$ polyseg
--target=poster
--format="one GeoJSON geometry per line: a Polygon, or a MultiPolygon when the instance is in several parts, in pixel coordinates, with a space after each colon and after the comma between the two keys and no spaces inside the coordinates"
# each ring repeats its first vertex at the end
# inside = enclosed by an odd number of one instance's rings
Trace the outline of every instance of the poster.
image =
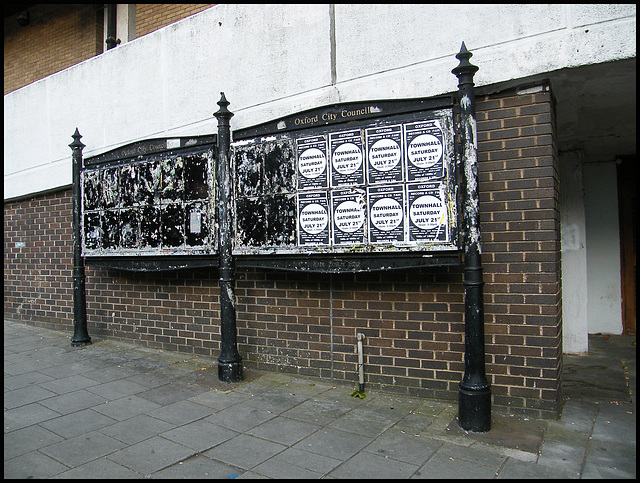
{"type": "Polygon", "coordinates": [[[368,188],[369,226],[368,234],[369,242],[379,244],[384,243],[405,242],[405,218],[404,214],[405,198],[405,194],[403,185],[387,185],[385,186],[368,188]]]}
{"type": "Polygon", "coordinates": [[[331,168],[330,173],[331,183],[331,187],[336,187],[356,185],[361,185],[365,183],[364,168],[364,156],[361,129],[335,133],[329,134],[329,143],[331,155],[331,168]]]}
{"type": "Polygon", "coordinates": [[[298,218],[298,246],[325,246],[329,245],[330,241],[329,208],[327,192],[306,192],[298,194],[297,204],[298,218]]]}
{"type": "Polygon", "coordinates": [[[335,190],[331,191],[331,199],[333,227],[333,245],[361,245],[365,243],[366,239],[365,233],[366,223],[366,216],[367,210],[364,190],[351,188],[353,189],[335,190]]]}
{"type": "Polygon", "coordinates": [[[403,159],[402,146],[402,125],[391,125],[389,126],[376,127],[366,129],[366,136],[367,168],[368,182],[369,186],[381,183],[398,182],[404,181],[403,159]]]}
{"type": "Polygon", "coordinates": [[[326,137],[323,135],[296,139],[297,154],[298,189],[315,189],[328,187],[328,162],[326,137]]]}
{"type": "Polygon", "coordinates": [[[427,120],[404,125],[404,131],[406,151],[406,170],[407,168],[406,178],[408,182],[439,179],[444,177],[445,173],[444,162],[444,152],[443,133],[439,120],[427,120]]]}
{"type": "Polygon", "coordinates": [[[408,229],[409,241],[428,242],[449,242],[448,229],[448,222],[446,200],[444,190],[444,184],[441,182],[429,182],[427,183],[417,183],[407,184],[408,224],[408,229]]]}

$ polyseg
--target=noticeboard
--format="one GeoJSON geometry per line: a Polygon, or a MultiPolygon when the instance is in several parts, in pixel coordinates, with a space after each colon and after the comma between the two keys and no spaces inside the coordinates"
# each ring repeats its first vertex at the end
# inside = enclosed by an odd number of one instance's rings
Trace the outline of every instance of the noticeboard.
{"type": "MultiPolygon", "coordinates": [[[[134,143],[97,156],[86,158],[80,176],[82,256],[92,259],[129,259],[130,263],[120,261],[117,265],[121,268],[139,267],[143,258],[191,255],[208,256],[217,254],[215,158],[216,135],[184,138],[161,138],[134,143]]],[[[217,264],[217,259],[212,259],[209,264],[217,264]]],[[[163,264],[159,263],[151,268],[156,269],[163,264]]]]}
{"type": "Polygon", "coordinates": [[[406,255],[422,257],[442,255],[445,264],[459,263],[459,258],[444,256],[459,253],[458,219],[458,185],[452,99],[447,97],[407,101],[389,101],[336,105],[309,111],[235,132],[231,150],[235,226],[233,253],[244,258],[241,264],[251,264],[247,257],[280,255],[286,258],[306,256],[383,256],[406,255]]]}

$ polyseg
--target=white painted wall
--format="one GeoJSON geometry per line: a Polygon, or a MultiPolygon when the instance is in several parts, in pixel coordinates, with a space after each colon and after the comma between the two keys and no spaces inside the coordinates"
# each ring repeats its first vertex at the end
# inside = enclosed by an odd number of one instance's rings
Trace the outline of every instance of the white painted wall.
{"type": "Polygon", "coordinates": [[[620,250],[616,170],[615,162],[597,163],[585,163],[584,172],[586,230],[587,262],[587,297],[588,333],[599,333],[622,334],[623,329],[621,307],[622,296],[621,291],[620,250]]]}
{"type": "Polygon", "coordinates": [[[464,39],[480,69],[475,78],[478,87],[563,68],[636,57],[636,5],[386,5],[231,5],[221,4],[133,41],[4,96],[4,198],[8,199],[71,184],[70,141],[76,126],[83,136],[86,157],[144,138],[216,132],[217,125],[213,116],[222,90],[231,103],[233,130],[320,105],[355,100],[424,97],[456,91],[458,81],[449,71],[459,63],[454,57],[464,39]]]}
{"type": "Polygon", "coordinates": [[[573,151],[566,153],[562,153],[559,158],[560,176],[560,201],[562,264],[562,284],[563,302],[562,306],[563,328],[563,352],[570,354],[582,354],[588,352],[588,308],[585,295],[588,291],[587,282],[586,222],[585,217],[583,174],[583,155],[581,151],[573,151]]]}

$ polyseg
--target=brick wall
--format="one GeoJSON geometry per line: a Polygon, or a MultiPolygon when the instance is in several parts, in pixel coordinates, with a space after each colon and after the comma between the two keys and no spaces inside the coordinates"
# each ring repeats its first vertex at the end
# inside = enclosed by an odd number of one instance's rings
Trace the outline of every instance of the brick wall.
{"type": "MultiPolygon", "coordinates": [[[[364,333],[366,387],[436,398],[455,399],[464,368],[464,296],[462,267],[442,267],[371,273],[328,275],[258,269],[237,269],[237,321],[239,350],[247,367],[357,381],[356,333],[364,333]]],[[[520,96],[514,91],[478,97],[479,184],[484,279],[486,362],[496,411],[551,417],[558,414],[561,398],[561,302],[557,156],[555,151],[553,98],[548,90],[520,96]]],[[[156,274],[87,268],[87,313],[90,334],[128,339],[152,347],[217,357],[219,353],[219,297],[217,270],[188,270],[156,274]]],[[[5,316],[71,328],[71,205],[68,191],[5,204],[5,316]],[[25,248],[15,248],[16,241],[25,241],[25,248]]]]}
{"type": "Polygon", "coordinates": [[[38,4],[28,8],[30,19],[28,26],[20,26],[16,20],[17,14],[4,19],[4,94],[8,93],[81,62],[102,52],[102,36],[103,12],[96,8],[96,4],[38,4]]]}
{"type": "Polygon", "coordinates": [[[136,37],[140,37],[173,23],[209,8],[216,4],[136,4],[136,37]]]}
{"type": "Polygon", "coordinates": [[[6,316],[25,321],[32,321],[50,328],[61,327],[67,328],[72,327],[73,318],[72,281],[73,250],[72,243],[72,215],[71,190],[69,190],[4,204],[4,311],[6,316]]]}
{"type": "MultiPolygon", "coordinates": [[[[8,93],[102,53],[104,49],[103,38],[104,10],[100,4],[37,4],[27,8],[30,18],[28,26],[21,26],[16,22],[17,14],[4,18],[4,94],[8,93]]],[[[136,37],[140,37],[211,7],[215,4],[136,4],[136,37]]]]}

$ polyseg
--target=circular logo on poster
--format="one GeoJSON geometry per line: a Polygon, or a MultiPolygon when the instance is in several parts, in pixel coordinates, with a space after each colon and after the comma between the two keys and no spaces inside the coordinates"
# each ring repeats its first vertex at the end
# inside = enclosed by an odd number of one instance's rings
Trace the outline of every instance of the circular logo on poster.
{"type": "Polygon", "coordinates": [[[334,169],[339,173],[345,175],[351,174],[357,171],[360,167],[362,163],[362,153],[359,147],[352,143],[344,143],[337,148],[333,153],[332,162],[334,169]]]}
{"type": "Polygon", "coordinates": [[[326,167],[326,156],[320,149],[314,148],[309,148],[302,152],[302,153],[299,157],[299,172],[306,178],[311,179],[316,178],[324,172],[326,167]]]}
{"type": "Polygon", "coordinates": [[[369,162],[374,169],[381,172],[391,171],[401,160],[401,149],[397,142],[391,139],[380,139],[373,144],[369,150],[369,162]]]}
{"type": "Polygon", "coordinates": [[[304,207],[300,213],[300,226],[307,234],[315,235],[322,232],[327,226],[329,217],[326,209],[321,204],[313,203],[304,207]]]}
{"type": "Polygon", "coordinates": [[[335,224],[336,228],[345,233],[352,233],[358,230],[364,224],[365,218],[365,213],[363,207],[358,203],[354,201],[344,201],[336,209],[334,215],[335,224]]]}
{"type": "Polygon", "coordinates": [[[425,230],[429,230],[437,227],[445,220],[446,214],[444,205],[439,198],[429,195],[425,195],[417,198],[411,205],[409,211],[410,218],[413,224],[420,229],[425,230]]]}
{"type": "Polygon", "coordinates": [[[407,157],[412,164],[419,168],[428,168],[434,165],[442,156],[442,144],[438,138],[430,134],[422,134],[412,140],[408,147],[407,157]]]}
{"type": "Polygon", "coordinates": [[[383,198],[374,203],[371,208],[371,223],[378,229],[384,231],[389,231],[399,226],[403,218],[403,212],[402,207],[399,202],[391,198],[383,198]]]}

